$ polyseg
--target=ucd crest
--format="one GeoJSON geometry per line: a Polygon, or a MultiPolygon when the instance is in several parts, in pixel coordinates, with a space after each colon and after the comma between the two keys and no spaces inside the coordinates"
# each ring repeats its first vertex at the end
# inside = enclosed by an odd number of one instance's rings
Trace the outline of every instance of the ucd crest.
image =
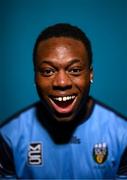
{"type": "Polygon", "coordinates": [[[107,158],[108,154],[108,148],[106,144],[107,143],[97,143],[99,144],[95,144],[93,150],[93,157],[96,162],[96,163],[101,164],[105,162],[107,158]]]}

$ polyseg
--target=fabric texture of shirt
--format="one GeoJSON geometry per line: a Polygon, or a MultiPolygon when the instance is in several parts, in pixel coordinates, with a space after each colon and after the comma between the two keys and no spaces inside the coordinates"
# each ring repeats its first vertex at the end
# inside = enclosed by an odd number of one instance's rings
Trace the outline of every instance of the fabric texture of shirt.
{"type": "Polygon", "coordinates": [[[7,123],[2,126],[0,130],[0,177],[8,178],[35,179],[102,179],[127,178],[127,121],[119,115],[108,108],[104,107],[95,100],[92,111],[88,119],[83,121],[77,126],[73,132],[69,141],[65,143],[55,143],[51,135],[43,125],[38,119],[36,111],[37,111],[37,104],[28,109],[24,111],[7,123]]]}

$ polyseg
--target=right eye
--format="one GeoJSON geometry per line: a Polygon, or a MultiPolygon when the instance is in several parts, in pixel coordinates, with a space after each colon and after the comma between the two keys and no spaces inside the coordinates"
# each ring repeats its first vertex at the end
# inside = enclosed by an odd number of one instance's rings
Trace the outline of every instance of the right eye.
{"type": "Polygon", "coordinates": [[[51,76],[55,73],[55,70],[52,68],[43,68],[39,70],[40,74],[43,76],[48,76],[46,77],[51,76]]]}

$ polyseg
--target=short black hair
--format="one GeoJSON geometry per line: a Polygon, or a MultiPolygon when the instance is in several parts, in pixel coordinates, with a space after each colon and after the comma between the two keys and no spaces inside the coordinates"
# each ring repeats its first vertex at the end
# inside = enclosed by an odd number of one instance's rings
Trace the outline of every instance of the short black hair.
{"type": "Polygon", "coordinates": [[[66,23],[59,23],[48,27],[41,32],[36,41],[35,44],[33,51],[33,59],[34,65],[35,67],[36,55],[38,45],[41,41],[46,40],[53,37],[67,37],[72,38],[78,40],[82,42],[86,48],[88,54],[89,62],[90,67],[92,64],[92,49],[90,41],[84,32],[79,28],[70,24],[66,23]]]}

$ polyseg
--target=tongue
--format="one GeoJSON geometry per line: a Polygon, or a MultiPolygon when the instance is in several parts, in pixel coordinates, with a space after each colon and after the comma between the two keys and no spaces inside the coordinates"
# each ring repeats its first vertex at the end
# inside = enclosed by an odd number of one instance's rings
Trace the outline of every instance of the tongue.
{"type": "Polygon", "coordinates": [[[62,108],[64,108],[68,107],[71,103],[72,105],[73,99],[70,100],[66,101],[58,101],[54,100],[54,103],[58,106],[62,108]]]}

